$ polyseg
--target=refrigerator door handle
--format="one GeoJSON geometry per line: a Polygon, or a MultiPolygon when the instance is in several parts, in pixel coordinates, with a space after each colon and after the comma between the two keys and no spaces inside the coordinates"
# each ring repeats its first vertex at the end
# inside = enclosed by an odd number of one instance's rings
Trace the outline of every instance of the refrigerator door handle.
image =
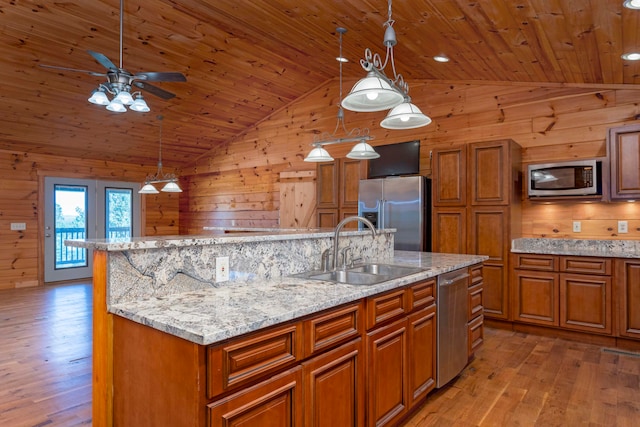
{"type": "Polygon", "coordinates": [[[379,216],[378,229],[383,229],[387,228],[386,220],[385,216],[386,200],[381,198],[380,203],[380,209],[379,216]]]}

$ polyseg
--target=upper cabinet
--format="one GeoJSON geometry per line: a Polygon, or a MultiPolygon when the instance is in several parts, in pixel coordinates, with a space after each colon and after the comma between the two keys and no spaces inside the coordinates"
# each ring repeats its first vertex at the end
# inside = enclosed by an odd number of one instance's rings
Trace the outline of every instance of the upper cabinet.
{"type": "Polygon", "coordinates": [[[520,199],[521,186],[521,149],[512,139],[495,141],[475,143],[471,145],[469,167],[470,165],[471,179],[469,180],[471,205],[509,205],[513,199],[520,199]]]}
{"type": "Polygon", "coordinates": [[[432,177],[434,185],[433,190],[433,206],[466,206],[467,201],[466,184],[467,177],[466,172],[466,159],[467,147],[465,145],[446,149],[439,149],[433,151],[432,177]]]}
{"type": "MultiPolygon", "coordinates": [[[[346,158],[327,163],[317,163],[317,226],[322,227],[334,227],[345,217],[357,215],[358,209],[358,197],[359,181],[366,178],[366,162],[346,158]]],[[[346,224],[346,228],[357,228],[357,222],[346,224]]]]}
{"type": "Polygon", "coordinates": [[[633,125],[613,128],[609,129],[608,140],[608,149],[610,160],[610,171],[611,175],[610,184],[610,196],[611,200],[623,200],[636,199],[640,197],[640,125],[633,125]]]}

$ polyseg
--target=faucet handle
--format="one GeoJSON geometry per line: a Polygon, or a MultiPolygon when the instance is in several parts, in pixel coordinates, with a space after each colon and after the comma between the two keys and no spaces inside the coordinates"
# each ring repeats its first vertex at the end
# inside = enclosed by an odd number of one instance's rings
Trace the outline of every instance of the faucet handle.
{"type": "Polygon", "coordinates": [[[340,250],[340,252],[342,255],[342,266],[343,268],[347,266],[348,265],[348,261],[349,255],[352,251],[352,248],[348,246],[340,250]]]}
{"type": "Polygon", "coordinates": [[[321,257],[321,267],[323,272],[326,272],[330,270],[330,257],[331,253],[330,249],[326,249],[322,252],[321,257]]]}

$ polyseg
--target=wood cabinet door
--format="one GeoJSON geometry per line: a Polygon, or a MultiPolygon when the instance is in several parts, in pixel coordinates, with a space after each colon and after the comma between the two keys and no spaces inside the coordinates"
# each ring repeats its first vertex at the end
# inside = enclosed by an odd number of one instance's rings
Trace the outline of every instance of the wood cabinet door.
{"type": "Polygon", "coordinates": [[[461,146],[448,149],[438,149],[433,151],[433,168],[432,172],[433,186],[433,206],[465,206],[467,202],[466,188],[467,184],[466,150],[466,146],[461,146]]]}
{"type": "Polygon", "coordinates": [[[609,130],[608,139],[608,144],[610,159],[610,197],[614,200],[634,199],[640,196],[640,125],[613,128],[609,130]]]}
{"type": "Polygon", "coordinates": [[[338,209],[317,209],[316,216],[317,214],[317,219],[316,223],[319,228],[333,228],[337,225],[340,220],[338,214],[339,213],[338,209]]]}
{"type": "Polygon", "coordinates": [[[234,427],[257,427],[268,426],[287,427],[303,425],[303,401],[302,378],[302,367],[298,366],[248,388],[214,402],[207,406],[208,418],[208,426],[213,427],[223,426],[234,427]]]}
{"type": "Polygon", "coordinates": [[[560,326],[569,329],[606,334],[612,334],[611,293],[611,278],[607,276],[585,275],[560,273],[560,326]]]}
{"type": "Polygon", "coordinates": [[[558,313],[559,309],[558,273],[541,271],[514,270],[512,281],[512,304],[513,320],[516,321],[540,325],[555,326],[559,325],[558,313]]]}
{"type": "Polygon", "coordinates": [[[364,426],[365,417],[365,362],[362,339],[359,338],[303,363],[304,405],[305,427],[341,426],[348,427],[364,426]]]}
{"type": "Polygon", "coordinates": [[[407,326],[406,317],[402,319],[372,332],[367,335],[367,425],[371,427],[377,427],[395,424],[407,411],[408,403],[407,374],[407,326]]]}
{"type": "Polygon", "coordinates": [[[339,159],[340,173],[339,181],[340,183],[340,208],[355,208],[357,213],[359,183],[360,179],[364,179],[366,175],[364,166],[366,162],[346,158],[344,159],[339,159]]]}
{"type": "Polygon", "coordinates": [[[434,252],[465,254],[467,246],[466,225],[467,219],[466,208],[462,207],[442,207],[433,209],[432,218],[432,247],[434,252]]]}
{"type": "Polygon", "coordinates": [[[470,189],[471,205],[508,205],[510,200],[510,183],[512,174],[510,168],[510,140],[502,140],[500,141],[495,141],[475,143],[470,144],[469,159],[470,176],[469,183],[470,189]]]}
{"type": "Polygon", "coordinates": [[[483,264],[483,296],[484,310],[486,317],[501,319],[507,319],[509,312],[509,302],[508,271],[510,246],[509,217],[509,208],[504,206],[497,206],[493,207],[475,207],[471,209],[470,218],[470,237],[468,244],[467,253],[490,256],[483,264]]]}
{"type": "Polygon", "coordinates": [[[617,334],[620,336],[634,338],[640,338],[640,260],[635,260],[617,259],[615,269],[616,290],[618,321],[617,334]]]}
{"type": "Polygon", "coordinates": [[[411,407],[419,401],[427,396],[428,393],[435,388],[436,382],[436,340],[437,336],[436,325],[436,306],[432,305],[410,315],[408,319],[408,375],[409,407],[411,407]]]}
{"type": "Polygon", "coordinates": [[[316,193],[317,208],[322,209],[339,207],[339,170],[337,164],[333,162],[329,162],[325,163],[318,163],[317,168],[316,193]]]}

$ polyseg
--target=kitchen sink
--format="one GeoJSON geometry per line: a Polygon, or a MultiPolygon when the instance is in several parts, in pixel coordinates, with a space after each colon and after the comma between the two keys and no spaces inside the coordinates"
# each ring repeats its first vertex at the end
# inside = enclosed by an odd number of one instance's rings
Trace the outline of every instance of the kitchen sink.
{"type": "Polygon", "coordinates": [[[402,266],[386,264],[371,263],[358,265],[344,270],[339,270],[323,272],[316,271],[297,274],[293,277],[307,278],[305,279],[319,280],[356,285],[372,285],[393,279],[420,272],[426,270],[422,268],[402,266]]]}

